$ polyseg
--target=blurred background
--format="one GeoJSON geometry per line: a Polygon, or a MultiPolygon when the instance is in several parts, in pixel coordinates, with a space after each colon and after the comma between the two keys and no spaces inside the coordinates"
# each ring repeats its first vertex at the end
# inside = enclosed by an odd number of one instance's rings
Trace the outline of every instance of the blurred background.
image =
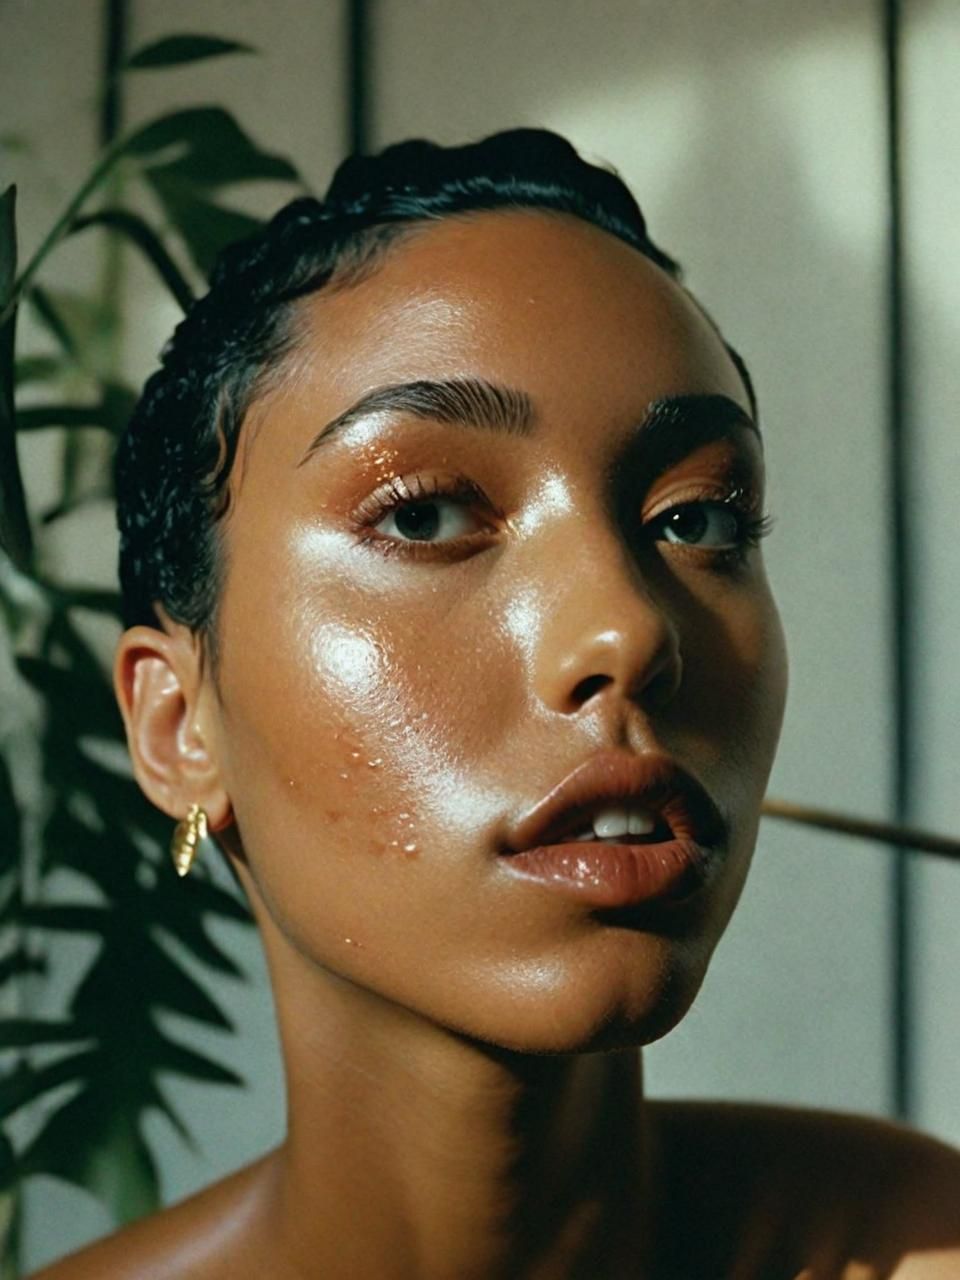
{"type": "MultiPolygon", "coordinates": [[[[960,490],[960,167],[960,24],[954,0],[806,0],[509,0],[164,0],[0,0],[0,189],[16,181],[21,264],[26,263],[85,179],[104,145],[161,115],[210,104],[229,111],[262,154],[286,156],[300,178],[264,163],[217,190],[218,205],[263,217],[302,186],[321,194],[342,155],[415,135],[455,143],[524,123],[564,132],[588,158],[615,165],[638,197],[655,239],[684,264],[687,281],[747,360],[759,390],[776,527],[765,546],[792,653],[791,698],[771,795],[951,833],[960,832],[960,536],[956,496],[960,490]],[[181,32],[220,37],[255,49],[148,66],[120,73],[132,53],[181,32]]],[[[765,819],[750,882],[695,1008],[677,1031],[645,1053],[650,1094],[767,1100],[893,1116],[960,1144],[960,865],[765,819]]],[[[241,1075],[243,1090],[167,1060],[157,1074],[192,1140],[187,1143],[156,1107],[144,1106],[141,1127],[164,1201],[178,1198],[272,1146],[283,1130],[283,1097],[266,980],[253,931],[215,911],[208,933],[246,977],[209,967],[198,981],[223,1016],[205,1018],[170,1000],[159,1018],[197,1052],[241,1075]]],[[[72,467],[74,503],[38,527],[36,555],[44,576],[78,589],[114,589],[115,532],[101,477],[110,432],[83,429],[71,444],[52,422],[19,436],[29,507],[50,514],[72,467]]],[[[82,298],[108,293],[120,322],[108,326],[99,355],[127,388],[142,384],[180,312],[142,252],[99,229],[71,237],[44,265],[43,278],[62,315],[80,316],[82,298]]],[[[14,1213],[21,1259],[29,1269],[110,1228],[111,1211],[68,1164],[37,1160],[14,1213]]],[[[90,938],[31,934],[49,969],[5,987],[3,1013],[24,1025],[64,1008],[93,953],[90,938]]],[[[21,687],[8,652],[0,665],[7,697],[0,718],[25,840],[39,828],[28,779],[44,708],[21,687]]],[[[110,201],[140,211],[196,286],[205,249],[176,235],[177,201],[158,186],[125,196],[121,171],[111,177],[110,201]]],[[[24,360],[47,357],[58,343],[42,301],[22,308],[17,346],[24,360]]],[[[62,1098],[39,1092],[10,1130],[18,1150],[62,1098]]],[[[107,655],[116,627],[107,610],[77,625],[92,653],[107,655]]],[[[38,895],[94,902],[75,872],[61,869],[38,895]]],[[[50,395],[37,385],[17,400],[29,410],[50,395]]],[[[170,946],[187,971],[197,957],[170,946]]],[[[210,215],[212,239],[229,224],[210,215]]],[[[135,966],[121,977],[136,992],[135,966]]]]}

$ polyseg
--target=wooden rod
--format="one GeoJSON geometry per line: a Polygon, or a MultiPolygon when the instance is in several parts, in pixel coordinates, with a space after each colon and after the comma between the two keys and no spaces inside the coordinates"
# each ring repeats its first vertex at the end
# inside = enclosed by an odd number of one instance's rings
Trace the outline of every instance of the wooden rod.
{"type": "Polygon", "coordinates": [[[906,849],[933,854],[960,862],[960,839],[940,835],[893,823],[862,818],[768,797],[763,802],[761,813],[765,816],[794,822],[850,836],[894,845],[906,849]]]}

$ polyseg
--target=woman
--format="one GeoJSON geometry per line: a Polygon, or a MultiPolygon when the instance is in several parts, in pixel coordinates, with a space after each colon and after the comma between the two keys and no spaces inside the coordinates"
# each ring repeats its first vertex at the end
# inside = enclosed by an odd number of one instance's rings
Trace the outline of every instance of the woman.
{"type": "Polygon", "coordinates": [[[666,1033],[688,1010],[744,883],[781,720],[787,670],[780,625],[762,568],[763,460],[752,389],[744,365],[681,285],[624,185],[547,132],[518,131],[452,150],[413,142],[342,166],[324,202],[296,201],[255,241],[230,250],[151,381],[118,455],[122,578],[129,626],[120,643],[115,677],[137,776],[148,797],[179,822],[174,854],[184,872],[206,827],[229,858],[252,904],[270,965],[287,1073],[289,1132],[280,1149],[206,1192],[44,1273],[48,1277],[674,1277],[943,1276],[960,1274],[960,1157],[932,1142],[882,1124],[769,1109],[644,1102],[637,1047],[666,1033]]]}

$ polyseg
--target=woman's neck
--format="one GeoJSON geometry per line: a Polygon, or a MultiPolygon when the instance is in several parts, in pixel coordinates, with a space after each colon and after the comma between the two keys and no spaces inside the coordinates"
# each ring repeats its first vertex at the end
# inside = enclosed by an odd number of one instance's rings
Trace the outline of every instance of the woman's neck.
{"type": "Polygon", "coordinates": [[[569,1057],[535,1057],[497,1052],[442,1031],[343,984],[332,990],[324,979],[325,999],[312,999],[303,987],[280,983],[279,1013],[287,1066],[289,1133],[273,1164],[269,1216],[272,1245],[284,1251],[292,1274],[455,1277],[527,1276],[550,1280],[583,1275],[611,1277],[639,1273],[647,1234],[644,1211],[649,1163],[642,1104],[639,1054],[628,1052],[569,1057]]]}

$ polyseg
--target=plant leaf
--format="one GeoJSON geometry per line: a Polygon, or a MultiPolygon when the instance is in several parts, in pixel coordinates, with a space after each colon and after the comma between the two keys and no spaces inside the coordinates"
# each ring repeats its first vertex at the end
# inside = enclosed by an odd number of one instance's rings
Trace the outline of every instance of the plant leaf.
{"type": "Polygon", "coordinates": [[[160,1069],[207,1082],[240,1086],[244,1084],[243,1079],[232,1070],[195,1051],[170,1040],[165,1040],[156,1063],[160,1069]]]}
{"type": "Polygon", "coordinates": [[[107,808],[116,821],[113,790],[105,796],[87,786],[82,780],[85,775],[58,761],[57,766],[48,769],[48,784],[57,794],[57,801],[43,831],[43,871],[45,875],[56,868],[69,869],[87,879],[107,901],[116,904],[128,902],[136,879],[137,860],[142,856],[134,845],[114,826],[98,832],[78,820],[71,811],[68,803],[77,792],[92,794],[97,817],[107,808]]]}
{"type": "Polygon", "coordinates": [[[10,185],[0,196],[0,544],[19,569],[28,569],[32,560],[32,534],[17,451],[14,394],[14,371],[16,308],[13,300],[17,262],[17,246],[15,212],[16,188],[10,185]]]}
{"type": "Polygon", "coordinates": [[[0,874],[5,876],[18,869],[21,853],[21,823],[18,805],[9,768],[5,759],[0,755],[0,825],[0,830],[3,834],[0,838],[0,874]]]}
{"type": "Polygon", "coordinates": [[[14,1149],[7,1135],[0,1129],[0,1188],[6,1190],[14,1181],[16,1174],[16,1161],[14,1149]]]}
{"type": "Polygon", "coordinates": [[[213,188],[234,182],[267,180],[298,181],[298,173],[294,166],[282,156],[261,150],[240,127],[229,113],[218,107],[196,107],[174,112],[143,127],[127,141],[128,150],[151,172],[160,169],[188,180],[203,188],[213,188]],[[174,153],[169,159],[163,159],[166,152],[174,153]]]}
{"type": "Polygon", "coordinates": [[[58,800],[44,829],[45,871],[55,866],[69,868],[91,879],[108,899],[128,905],[136,883],[136,870],[145,860],[142,852],[130,838],[131,832],[148,840],[158,849],[169,840],[170,820],[151,806],[131,779],[119,776],[74,749],[68,754],[68,746],[51,746],[48,750],[51,759],[46,771],[47,781],[58,800]],[[79,822],[70,811],[67,802],[79,793],[92,802],[101,830],[93,830],[79,822]]]}
{"type": "MultiPolygon", "coordinates": [[[[249,925],[252,921],[248,904],[232,893],[209,881],[192,875],[189,887],[193,909],[207,912],[249,925]]],[[[171,881],[172,887],[178,891],[178,898],[183,899],[183,881],[171,881]]]]}
{"type": "Polygon", "coordinates": [[[94,405],[86,406],[54,404],[31,407],[20,410],[17,419],[17,431],[31,431],[55,428],[99,428],[114,431],[114,423],[102,406],[94,405]]]}
{"type": "Polygon", "coordinates": [[[95,1073],[101,1061],[100,1055],[94,1050],[84,1050],[59,1059],[42,1067],[34,1068],[21,1061],[9,1072],[0,1079],[0,1118],[6,1118],[22,1107],[56,1088],[85,1080],[95,1073]]]}
{"type": "Polygon", "coordinates": [[[261,220],[206,200],[198,196],[196,186],[176,174],[164,169],[150,170],[146,175],[172,226],[183,241],[197,267],[205,277],[209,276],[218,255],[225,246],[251,234],[263,225],[261,220]]]}
{"type": "Polygon", "coordinates": [[[105,378],[101,383],[101,405],[108,427],[118,435],[126,426],[134,410],[139,398],[137,392],[122,383],[105,378]]]}
{"type": "Polygon", "coordinates": [[[0,1019],[0,1049],[7,1049],[15,1047],[26,1047],[44,1044],[71,1043],[91,1039],[91,1033],[84,1030],[77,1021],[61,1022],[49,1020],[25,1018],[0,1019]]]}
{"type": "Polygon", "coordinates": [[[84,1089],[55,1111],[20,1160],[22,1173],[45,1172],[91,1191],[116,1211],[121,1221],[130,1221],[159,1207],[159,1187],[155,1164],[137,1124],[139,1109],[132,1109],[127,1101],[110,1089],[105,1080],[100,1087],[84,1089]]]}
{"type": "Polygon", "coordinates": [[[104,613],[119,617],[121,610],[122,600],[119,592],[107,589],[83,587],[59,587],[47,582],[41,582],[42,588],[54,598],[58,606],[67,609],[84,609],[97,613],[104,613]]]}
{"type": "Polygon", "coordinates": [[[213,36],[181,34],[163,38],[143,47],[126,59],[124,70],[156,69],[189,63],[204,59],[236,53],[255,53],[254,46],[213,36]]]}
{"type": "Polygon", "coordinates": [[[105,485],[75,495],[69,499],[58,503],[40,513],[40,524],[46,526],[52,524],[58,520],[90,505],[109,501],[112,497],[112,490],[105,485]]]}
{"type": "Polygon", "coordinates": [[[162,1008],[228,1031],[233,1028],[231,1022],[202,987],[182,970],[152,939],[123,935],[121,913],[117,912],[118,924],[104,944],[99,955],[81,981],[71,1003],[71,1012],[85,1022],[93,1022],[107,1009],[115,1019],[126,1009],[131,1017],[138,1017],[145,1001],[154,1009],[162,1008]],[[131,977],[136,974],[136,988],[132,986],[131,977]]]}
{"type": "Polygon", "coordinates": [[[122,234],[137,247],[151,264],[174,298],[185,312],[194,300],[193,291],[153,228],[140,216],[123,209],[104,209],[88,216],[76,219],[69,234],[75,234],[94,226],[102,226],[122,234]]]}
{"type": "Polygon", "coordinates": [[[12,293],[16,277],[17,257],[17,247],[15,213],[16,195],[16,186],[10,185],[0,195],[0,311],[5,306],[12,293]]]}
{"type": "Polygon", "coordinates": [[[180,1116],[161,1088],[154,1084],[154,1101],[155,1105],[169,1121],[186,1145],[193,1151],[197,1152],[197,1145],[193,1137],[180,1116]]]}
{"type": "Polygon", "coordinates": [[[43,974],[47,972],[47,964],[43,957],[33,954],[24,947],[17,947],[12,951],[0,958],[0,987],[13,978],[28,974],[43,974]]]}
{"type": "Polygon", "coordinates": [[[109,682],[106,672],[87,641],[83,639],[64,612],[57,612],[52,615],[43,640],[42,651],[46,658],[61,657],[87,679],[95,683],[107,685],[106,696],[110,700],[109,682]]]}
{"type": "Polygon", "coordinates": [[[46,355],[35,355],[20,358],[16,360],[14,369],[15,377],[15,384],[18,388],[30,383],[54,381],[63,375],[64,370],[62,361],[58,357],[46,355]]]}
{"type": "MultiPolygon", "coordinates": [[[[100,1145],[93,1145],[88,1167],[89,1172],[83,1183],[109,1205],[122,1222],[132,1222],[160,1208],[160,1191],[158,1174],[153,1156],[139,1126],[135,1112],[119,1111],[107,1098],[106,1113],[106,1140],[100,1145]]],[[[73,1123],[65,1124],[61,1142],[73,1131],[73,1123]]]]}
{"type": "Polygon", "coordinates": [[[99,303],[84,296],[63,290],[51,290],[37,285],[27,292],[26,298],[40,322],[48,331],[64,352],[78,368],[85,369],[86,363],[83,358],[83,350],[93,339],[102,322],[102,308],[99,303]]]}
{"type": "Polygon", "coordinates": [[[112,913],[108,907],[88,904],[53,903],[25,904],[20,915],[20,922],[27,928],[35,927],[75,933],[91,933],[100,936],[111,920],[112,913]]]}
{"type": "Polygon", "coordinates": [[[122,721],[105,680],[101,677],[83,679],[76,661],[70,667],[55,665],[46,659],[24,655],[17,659],[17,667],[26,680],[48,701],[51,713],[59,717],[58,733],[69,727],[77,734],[118,739],[122,736],[122,721]]]}
{"type": "Polygon", "coordinates": [[[84,428],[103,429],[118,435],[125,427],[136,405],[136,395],[128,388],[118,383],[103,380],[100,388],[101,394],[100,403],[82,404],[63,404],[59,403],[34,405],[20,411],[17,417],[17,431],[32,431],[53,428],[84,428]]]}
{"type": "MultiPolygon", "coordinates": [[[[195,910],[178,910],[171,904],[171,910],[166,913],[158,913],[158,922],[169,935],[192,952],[194,956],[208,967],[235,977],[242,977],[242,971],[234,960],[210,937],[201,915],[195,910]]],[[[183,888],[179,883],[175,888],[183,888]]]]}

